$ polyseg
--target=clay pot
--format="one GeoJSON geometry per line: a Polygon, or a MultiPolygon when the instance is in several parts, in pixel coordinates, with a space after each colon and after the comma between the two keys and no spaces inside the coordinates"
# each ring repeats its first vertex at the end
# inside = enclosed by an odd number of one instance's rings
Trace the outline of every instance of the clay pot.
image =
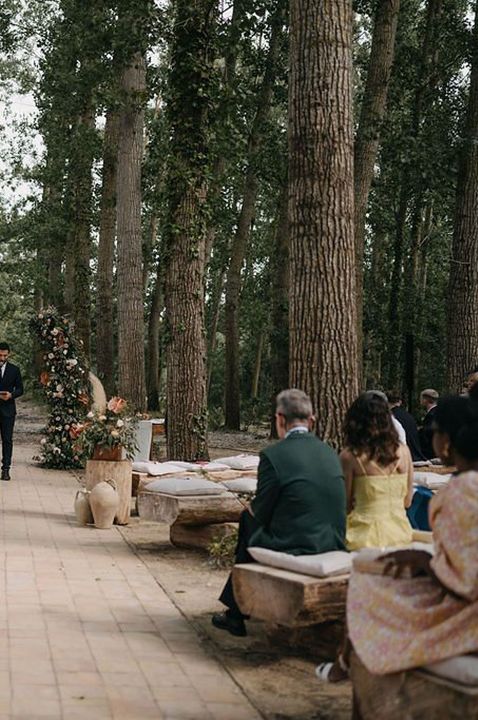
{"type": "Polygon", "coordinates": [[[111,461],[120,461],[122,458],[122,446],[120,445],[110,447],[106,445],[97,445],[94,449],[92,459],[96,460],[111,461]]]}
{"type": "Polygon", "coordinates": [[[94,521],[89,501],[90,492],[84,489],[81,489],[77,491],[74,503],[74,509],[79,526],[85,526],[88,524],[92,524],[94,521]]]}
{"type": "Polygon", "coordinates": [[[95,527],[102,529],[107,529],[111,528],[119,505],[119,497],[115,485],[114,480],[103,481],[94,486],[90,493],[90,506],[93,514],[95,527]]]}

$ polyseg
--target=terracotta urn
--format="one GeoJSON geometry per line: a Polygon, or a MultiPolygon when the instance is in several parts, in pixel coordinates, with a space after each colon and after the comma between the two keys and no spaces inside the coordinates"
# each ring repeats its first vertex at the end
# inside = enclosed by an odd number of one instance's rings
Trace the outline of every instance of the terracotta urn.
{"type": "Polygon", "coordinates": [[[120,445],[112,446],[112,447],[105,445],[96,445],[93,452],[92,460],[113,461],[120,461],[122,458],[122,446],[120,445]]]}
{"type": "Polygon", "coordinates": [[[119,496],[116,490],[115,482],[112,480],[102,481],[94,486],[90,493],[90,505],[93,515],[95,527],[101,529],[107,529],[111,528],[119,505],[119,496]]]}
{"type": "Polygon", "coordinates": [[[90,491],[83,489],[79,489],[76,494],[74,505],[74,509],[79,526],[85,526],[94,522],[89,500],[90,491]]]}

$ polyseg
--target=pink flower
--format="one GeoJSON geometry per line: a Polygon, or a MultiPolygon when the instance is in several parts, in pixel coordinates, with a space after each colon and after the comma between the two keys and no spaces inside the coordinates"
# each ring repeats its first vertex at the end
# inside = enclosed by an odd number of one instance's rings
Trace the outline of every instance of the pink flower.
{"type": "Polygon", "coordinates": [[[118,414],[122,412],[125,408],[127,404],[125,399],[115,396],[108,401],[107,407],[112,413],[118,414]]]}

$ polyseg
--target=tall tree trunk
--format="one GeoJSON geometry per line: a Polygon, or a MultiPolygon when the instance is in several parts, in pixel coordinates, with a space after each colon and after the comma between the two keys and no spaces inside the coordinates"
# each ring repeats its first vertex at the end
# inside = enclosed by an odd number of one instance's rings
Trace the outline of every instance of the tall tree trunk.
{"type": "Polygon", "coordinates": [[[213,369],[213,356],[216,349],[217,341],[217,332],[219,321],[221,303],[221,299],[223,291],[227,268],[224,265],[218,272],[212,290],[209,304],[210,318],[208,324],[207,353],[207,385],[208,393],[210,388],[213,369]]]}
{"type": "Polygon", "coordinates": [[[270,335],[271,357],[271,381],[272,387],[271,412],[271,436],[276,438],[275,417],[275,399],[278,393],[288,386],[289,378],[289,241],[288,214],[288,185],[286,181],[279,200],[273,251],[270,261],[271,265],[271,331],[270,335]]]}
{"type": "Polygon", "coordinates": [[[208,457],[207,442],[206,354],[204,319],[204,285],[207,215],[206,205],[208,168],[208,113],[211,100],[211,73],[213,38],[216,26],[216,5],[209,0],[177,0],[171,58],[168,113],[171,131],[170,162],[167,185],[169,205],[165,239],[165,301],[167,328],[167,438],[168,456],[172,459],[194,460],[208,457]]]}
{"type": "Polygon", "coordinates": [[[120,110],[117,181],[117,232],[118,360],[118,390],[135,411],[145,411],[146,401],[142,256],[141,195],[141,169],[143,153],[144,101],[146,87],[145,60],[142,52],[138,50],[132,54],[129,64],[123,70],[121,81],[123,103],[120,110]]]}
{"type": "Polygon", "coordinates": [[[160,264],[158,265],[157,274],[152,295],[150,312],[148,322],[147,364],[147,388],[148,410],[157,411],[159,407],[160,373],[161,369],[160,360],[160,318],[161,312],[164,306],[163,281],[160,264]]]}
{"type": "Polygon", "coordinates": [[[355,251],[353,229],[354,216],[353,195],[352,52],[352,8],[349,0],[314,0],[307,4],[299,0],[291,0],[290,78],[289,97],[289,213],[291,280],[290,307],[290,385],[306,391],[312,399],[317,416],[317,434],[336,447],[341,445],[343,416],[358,390],[355,251]]]}
{"type": "Polygon", "coordinates": [[[119,136],[119,118],[117,112],[109,110],[106,115],[106,121],[104,135],[102,181],[98,252],[97,291],[96,320],[96,356],[98,376],[103,383],[107,396],[111,397],[115,392],[114,333],[113,282],[116,224],[117,149],[119,136]]]}
{"type": "Polygon", "coordinates": [[[422,45],[418,79],[415,91],[410,126],[407,130],[410,152],[402,173],[400,195],[395,234],[391,288],[388,308],[389,322],[387,362],[387,380],[390,387],[399,385],[400,365],[400,346],[397,352],[397,343],[401,344],[402,295],[403,261],[406,249],[407,231],[407,219],[412,195],[416,192],[418,197],[423,181],[424,169],[417,152],[426,101],[430,105],[432,92],[436,86],[438,79],[435,72],[437,60],[437,36],[443,8],[442,0],[427,0],[425,31],[422,45]]]}
{"type": "Polygon", "coordinates": [[[374,23],[374,28],[365,91],[362,104],[354,151],[354,198],[355,206],[354,221],[357,273],[357,300],[359,383],[363,383],[362,363],[363,359],[363,264],[366,214],[370,189],[373,177],[386,105],[394,54],[396,33],[400,4],[400,0],[378,0],[374,23]]]}
{"type": "Polygon", "coordinates": [[[91,296],[90,283],[92,196],[93,138],[95,130],[94,110],[90,107],[79,117],[74,139],[72,156],[70,160],[70,170],[72,177],[72,226],[73,248],[75,262],[74,297],[73,317],[74,317],[77,335],[82,342],[85,354],[88,360],[90,356],[91,334],[91,296]]]}
{"type": "Polygon", "coordinates": [[[244,182],[242,205],[238,220],[237,228],[232,244],[226,285],[225,320],[225,426],[230,429],[240,430],[240,363],[239,340],[239,312],[241,285],[241,273],[254,216],[259,182],[257,163],[258,154],[262,145],[265,124],[270,114],[272,96],[285,20],[285,4],[280,0],[271,22],[271,37],[263,80],[258,97],[257,109],[248,143],[248,165],[244,182]]]}
{"type": "Polygon", "coordinates": [[[457,188],[455,218],[448,296],[447,343],[447,386],[450,391],[457,392],[462,388],[465,377],[477,364],[478,350],[478,152],[478,1],[475,7],[475,22],[469,99],[463,145],[459,168],[457,188]]]}

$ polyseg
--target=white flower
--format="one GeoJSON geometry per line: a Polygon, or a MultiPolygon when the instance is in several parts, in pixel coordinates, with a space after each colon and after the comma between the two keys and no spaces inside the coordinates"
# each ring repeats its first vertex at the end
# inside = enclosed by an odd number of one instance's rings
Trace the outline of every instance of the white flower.
{"type": "Polygon", "coordinates": [[[63,350],[63,354],[66,356],[68,353],[68,351],[67,350],[63,350]]]}
{"type": "Polygon", "coordinates": [[[61,384],[58,384],[56,387],[56,391],[58,392],[62,392],[64,388],[63,387],[61,384]]]}
{"type": "Polygon", "coordinates": [[[123,420],[119,419],[118,419],[116,423],[116,427],[120,428],[124,426],[124,424],[123,420]]]}
{"type": "Polygon", "coordinates": [[[57,455],[61,454],[61,452],[60,448],[56,447],[53,448],[53,453],[57,455]]]}
{"type": "Polygon", "coordinates": [[[54,354],[52,353],[48,353],[48,357],[49,359],[53,359],[54,358],[54,354]]]}
{"type": "Polygon", "coordinates": [[[94,417],[94,413],[93,411],[89,411],[87,414],[87,418],[92,418],[94,417]]]}
{"type": "Polygon", "coordinates": [[[52,335],[55,336],[58,334],[59,330],[56,328],[54,328],[51,332],[52,335]]]}
{"type": "Polygon", "coordinates": [[[46,438],[42,438],[40,442],[43,446],[44,445],[47,443],[47,439],[46,438]]]}

